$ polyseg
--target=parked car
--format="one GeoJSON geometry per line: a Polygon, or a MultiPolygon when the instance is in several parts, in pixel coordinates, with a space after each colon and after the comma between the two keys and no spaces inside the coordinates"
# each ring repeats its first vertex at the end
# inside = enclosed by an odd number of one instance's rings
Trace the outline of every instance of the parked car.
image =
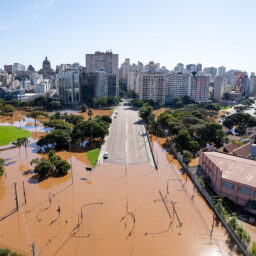
{"type": "Polygon", "coordinates": [[[103,156],[104,159],[108,159],[108,152],[105,152],[103,156]]]}

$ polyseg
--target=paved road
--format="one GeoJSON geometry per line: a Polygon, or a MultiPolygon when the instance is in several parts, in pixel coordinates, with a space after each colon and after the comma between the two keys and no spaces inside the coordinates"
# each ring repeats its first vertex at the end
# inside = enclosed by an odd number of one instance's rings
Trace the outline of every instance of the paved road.
{"type": "Polygon", "coordinates": [[[138,113],[135,109],[130,106],[124,105],[117,107],[115,111],[119,112],[118,113],[117,117],[113,119],[109,135],[106,142],[106,149],[109,154],[109,158],[106,161],[114,163],[118,163],[127,165],[130,164],[148,163],[153,164],[152,155],[151,155],[146,135],[145,129],[139,117],[138,113]]]}

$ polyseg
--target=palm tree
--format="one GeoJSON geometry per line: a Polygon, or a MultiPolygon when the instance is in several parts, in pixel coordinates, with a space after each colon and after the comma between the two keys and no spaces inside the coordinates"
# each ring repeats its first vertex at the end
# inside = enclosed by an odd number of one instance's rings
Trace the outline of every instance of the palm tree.
{"type": "Polygon", "coordinates": [[[20,155],[20,149],[22,145],[23,138],[19,137],[16,142],[18,147],[19,147],[19,157],[20,155]]]}
{"type": "Polygon", "coordinates": [[[93,119],[92,118],[92,114],[93,115],[92,109],[89,109],[88,112],[89,120],[93,119]]]}
{"type": "MultiPolygon", "coordinates": [[[[92,118],[93,113],[91,107],[88,111],[89,120],[93,119],[92,118]]],[[[90,141],[91,145],[91,149],[92,147],[92,120],[90,125],[91,129],[91,139],[90,141]]]]}
{"type": "Polygon", "coordinates": [[[26,159],[27,157],[27,146],[29,142],[28,138],[24,137],[22,139],[22,144],[25,148],[26,154],[26,159]]]}

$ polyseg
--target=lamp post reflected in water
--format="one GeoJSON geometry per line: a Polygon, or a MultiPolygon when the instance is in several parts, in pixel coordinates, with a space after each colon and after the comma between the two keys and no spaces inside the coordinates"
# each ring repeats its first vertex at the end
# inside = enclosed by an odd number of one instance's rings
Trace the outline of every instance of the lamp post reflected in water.
{"type": "Polygon", "coordinates": [[[73,176],[72,163],[71,149],[71,147],[70,142],[71,144],[71,138],[69,141],[68,139],[69,145],[70,159],[71,169],[72,183],[73,185],[73,176]]]}

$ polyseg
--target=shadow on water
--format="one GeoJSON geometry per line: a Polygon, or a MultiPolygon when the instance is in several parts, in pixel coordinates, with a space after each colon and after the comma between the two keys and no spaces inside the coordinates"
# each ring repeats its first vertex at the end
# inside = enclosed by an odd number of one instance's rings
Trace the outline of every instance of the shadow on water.
{"type": "Polygon", "coordinates": [[[16,163],[18,161],[11,161],[3,165],[7,167],[11,165],[16,163]]]}

